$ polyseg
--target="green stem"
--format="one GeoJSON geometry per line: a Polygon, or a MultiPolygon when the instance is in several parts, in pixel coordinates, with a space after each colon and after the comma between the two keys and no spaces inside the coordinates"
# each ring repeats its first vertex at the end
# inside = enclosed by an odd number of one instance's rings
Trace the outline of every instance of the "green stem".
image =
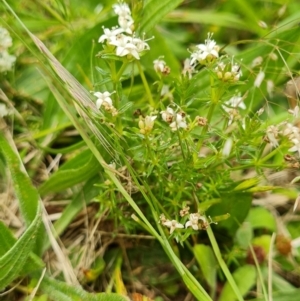
{"type": "Polygon", "coordinates": [[[219,248],[211,227],[210,225],[207,229],[207,233],[216,257],[222,270],[226,277],[228,282],[230,285],[236,296],[239,301],[244,301],[244,300],[236,284],[234,279],[233,279],[232,275],[223,259],[219,248]]]}
{"type": "Polygon", "coordinates": [[[126,68],[128,64],[128,62],[126,61],[124,61],[121,67],[116,75],[116,79],[115,77],[116,82],[118,82],[123,74],[125,69],[126,69],[126,68]]]}
{"type": "Polygon", "coordinates": [[[152,150],[150,141],[148,136],[146,134],[145,136],[145,140],[149,156],[150,156],[151,160],[153,165],[156,165],[157,162],[152,150]]]}
{"type": "Polygon", "coordinates": [[[212,119],[213,114],[216,106],[218,104],[219,98],[216,92],[216,90],[214,86],[214,77],[212,76],[210,76],[211,94],[211,102],[207,116],[207,125],[203,127],[201,134],[201,139],[199,139],[197,146],[198,151],[200,151],[203,141],[205,134],[207,133],[208,127],[212,119]]]}
{"type": "Polygon", "coordinates": [[[183,147],[182,142],[179,131],[178,129],[177,132],[178,137],[181,150],[183,159],[185,162],[186,159],[183,147]]]}
{"type": "Polygon", "coordinates": [[[261,163],[263,163],[267,161],[271,158],[278,153],[279,150],[285,147],[285,145],[280,145],[272,151],[259,161],[259,165],[261,165],[261,163]]]}
{"type": "Polygon", "coordinates": [[[252,256],[254,260],[258,275],[259,280],[262,287],[263,293],[265,300],[266,301],[268,301],[268,295],[264,282],[263,275],[262,275],[258,260],[257,259],[255,252],[252,245],[250,244],[249,243],[249,248],[251,252],[252,256]]]}
{"type": "Polygon", "coordinates": [[[137,63],[139,71],[144,87],[149,100],[151,106],[154,107],[155,107],[155,103],[153,99],[151,91],[146,78],[144,73],[143,70],[141,63],[138,61],[137,63]]]}

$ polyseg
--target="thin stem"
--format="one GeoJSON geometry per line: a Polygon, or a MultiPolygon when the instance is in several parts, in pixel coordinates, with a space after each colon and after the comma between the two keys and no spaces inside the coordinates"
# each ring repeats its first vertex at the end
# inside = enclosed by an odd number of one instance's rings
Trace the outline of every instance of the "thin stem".
{"type": "Polygon", "coordinates": [[[265,301],[268,301],[268,294],[265,286],[264,281],[259,264],[254,250],[251,244],[249,244],[249,248],[251,252],[252,256],[254,260],[258,275],[259,280],[261,284],[265,301]]]}
{"type": "Polygon", "coordinates": [[[269,252],[268,259],[268,297],[269,295],[268,301],[273,301],[272,290],[272,277],[273,273],[272,269],[273,251],[275,241],[276,237],[276,235],[277,234],[273,233],[271,239],[269,252]]]}
{"type": "Polygon", "coordinates": [[[145,136],[145,140],[149,156],[150,156],[151,160],[153,165],[156,165],[156,159],[154,155],[152,150],[150,141],[148,136],[146,134],[145,136]]]}
{"type": "Polygon", "coordinates": [[[285,147],[285,145],[280,145],[264,157],[259,161],[259,166],[262,162],[263,163],[267,161],[271,158],[278,153],[279,150],[285,147]]]}
{"type": "Polygon", "coordinates": [[[137,63],[139,71],[144,87],[149,100],[151,106],[154,107],[155,107],[155,103],[153,99],[151,91],[147,81],[140,62],[138,61],[137,63]]]}
{"type": "Polygon", "coordinates": [[[215,108],[219,100],[219,98],[216,92],[216,90],[214,86],[214,78],[211,74],[210,78],[211,92],[211,102],[207,116],[207,125],[203,127],[201,134],[202,138],[202,139],[199,140],[197,146],[197,148],[200,152],[205,134],[207,133],[208,127],[211,121],[215,108]]]}
{"type": "Polygon", "coordinates": [[[178,129],[177,132],[178,137],[181,150],[183,159],[184,159],[185,162],[186,158],[183,147],[182,142],[179,131],[178,129]]]}
{"type": "Polygon", "coordinates": [[[121,67],[116,75],[116,79],[115,77],[116,82],[118,82],[123,74],[125,69],[126,69],[126,68],[128,64],[128,62],[126,61],[124,61],[121,67]]]}

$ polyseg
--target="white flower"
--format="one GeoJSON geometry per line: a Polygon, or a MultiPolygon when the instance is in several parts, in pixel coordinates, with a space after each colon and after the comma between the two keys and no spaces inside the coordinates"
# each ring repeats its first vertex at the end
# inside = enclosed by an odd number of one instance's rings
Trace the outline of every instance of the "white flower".
{"type": "Polygon", "coordinates": [[[198,213],[191,213],[189,217],[189,221],[185,223],[185,228],[191,227],[195,230],[198,230],[202,228],[202,226],[203,224],[205,228],[208,224],[206,218],[198,213]],[[199,228],[199,220],[201,220],[202,221],[199,228]]]}
{"type": "Polygon", "coordinates": [[[114,10],[115,13],[120,16],[126,17],[131,15],[131,11],[127,3],[122,2],[124,1],[119,1],[119,4],[115,4],[112,6],[114,10]]]}
{"type": "Polygon", "coordinates": [[[0,51],[6,50],[10,47],[12,46],[12,38],[11,38],[9,33],[6,28],[0,27],[0,51]]]}
{"type": "Polygon", "coordinates": [[[107,28],[103,28],[104,32],[105,33],[101,36],[100,37],[98,41],[99,43],[103,43],[106,39],[108,44],[112,43],[111,42],[116,40],[118,35],[122,33],[124,30],[121,28],[119,28],[113,27],[111,30],[107,28]]]}
{"type": "Polygon", "coordinates": [[[141,117],[139,121],[139,125],[140,131],[142,134],[146,134],[150,133],[154,125],[154,122],[157,117],[158,116],[147,116],[144,118],[141,117]]]}
{"type": "Polygon", "coordinates": [[[192,73],[196,73],[195,72],[194,66],[191,63],[191,61],[188,57],[184,62],[184,66],[182,72],[183,75],[186,76],[188,75],[189,79],[193,78],[192,77],[192,73]]]}
{"type": "Polygon", "coordinates": [[[161,223],[163,224],[163,225],[169,228],[170,228],[170,234],[172,234],[176,228],[177,229],[184,228],[184,226],[180,223],[175,220],[167,220],[161,223]]]}
{"type": "Polygon", "coordinates": [[[132,29],[134,22],[134,21],[130,15],[129,15],[125,17],[124,16],[120,16],[119,15],[118,22],[120,26],[124,31],[125,32],[129,34],[132,34],[132,29]]]}
{"type": "Polygon", "coordinates": [[[167,63],[163,60],[161,59],[157,59],[153,61],[154,66],[154,70],[159,73],[162,73],[164,71],[166,64],[167,63]]]}
{"type": "Polygon", "coordinates": [[[209,33],[207,39],[206,39],[204,44],[200,44],[195,47],[199,50],[191,54],[191,63],[192,65],[197,61],[202,64],[204,64],[213,60],[219,57],[218,50],[219,52],[219,46],[217,46],[215,41],[211,39],[212,35],[212,34],[209,33]]]}
{"type": "Polygon", "coordinates": [[[231,72],[234,80],[236,81],[240,80],[239,79],[242,75],[241,66],[236,63],[235,63],[231,65],[231,72]]]}
{"type": "Polygon", "coordinates": [[[260,87],[261,84],[265,76],[265,73],[262,71],[260,71],[257,76],[254,82],[254,86],[256,87],[260,87]]]}
{"type": "Polygon", "coordinates": [[[0,51],[0,72],[4,72],[9,71],[12,69],[14,62],[15,64],[16,58],[16,57],[12,55],[10,55],[5,49],[4,51],[0,51]]]}
{"type": "Polygon", "coordinates": [[[175,113],[173,109],[169,107],[168,106],[166,110],[161,112],[162,118],[165,122],[170,123],[172,122],[173,118],[175,115],[175,113]]]}
{"type": "Polygon", "coordinates": [[[0,117],[3,117],[8,115],[9,114],[9,110],[7,108],[5,104],[1,103],[0,104],[0,117]]]}
{"type": "Polygon", "coordinates": [[[137,49],[137,48],[132,42],[132,38],[124,35],[120,35],[116,40],[111,42],[110,44],[116,46],[116,55],[121,56],[131,55],[138,60],[140,59],[137,49]]]}
{"type": "Polygon", "coordinates": [[[98,98],[96,102],[96,105],[99,110],[102,105],[106,110],[107,110],[113,107],[112,100],[110,97],[114,92],[110,93],[107,91],[106,91],[102,93],[100,92],[95,92],[94,95],[98,98]]]}
{"type": "Polygon", "coordinates": [[[270,143],[272,147],[277,147],[279,145],[277,140],[278,134],[279,132],[277,127],[273,125],[272,125],[268,127],[266,133],[270,143]]]}
{"type": "Polygon", "coordinates": [[[282,131],[282,135],[286,136],[290,139],[298,138],[299,136],[299,128],[290,123],[287,123],[285,122],[283,123],[284,127],[282,131]]]}
{"type": "Polygon", "coordinates": [[[180,128],[185,128],[183,129],[187,128],[187,125],[185,119],[182,114],[183,113],[177,113],[175,117],[175,119],[170,125],[172,131],[175,131],[179,129],[180,128]]]}
{"type": "Polygon", "coordinates": [[[297,151],[300,157],[300,140],[296,139],[292,139],[292,141],[294,144],[294,146],[288,150],[291,152],[295,152],[297,151]]]}
{"type": "Polygon", "coordinates": [[[246,106],[243,101],[243,97],[239,96],[240,95],[236,95],[232,97],[227,101],[225,102],[223,106],[222,106],[224,110],[228,113],[231,111],[231,108],[237,109],[236,108],[246,109],[246,106]]]}
{"type": "Polygon", "coordinates": [[[185,228],[191,227],[195,230],[199,230],[199,219],[200,217],[198,213],[191,213],[189,217],[189,221],[185,223],[185,228]]]}
{"type": "Polygon", "coordinates": [[[150,48],[148,44],[148,43],[144,42],[146,41],[139,38],[135,37],[132,38],[132,42],[136,47],[136,48],[139,53],[144,51],[145,50],[149,50],[150,48]]]}

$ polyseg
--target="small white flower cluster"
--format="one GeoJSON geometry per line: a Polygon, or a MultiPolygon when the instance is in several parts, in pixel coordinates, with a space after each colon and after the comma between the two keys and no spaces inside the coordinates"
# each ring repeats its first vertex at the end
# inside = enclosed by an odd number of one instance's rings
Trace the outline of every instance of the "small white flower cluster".
{"type": "Polygon", "coordinates": [[[166,110],[161,112],[162,118],[165,122],[169,123],[170,126],[172,131],[176,131],[181,128],[185,129],[187,128],[187,124],[185,118],[185,113],[183,112],[176,113],[172,108],[168,107],[167,106],[166,110]]]}
{"type": "Polygon", "coordinates": [[[149,134],[152,130],[154,125],[154,122],[157,117],[158,116],[148,116],[144,117],[140,116],[139,123],[140,133],[145,135],[149,134]]]}
{"type": "Polygon", "coordinates": [[[153,61],[154,69],[158,74],[161,74],[166,75],[170,74],[171,69],[170,68],[170,67],[166,65],[166,62],[161,58],[163,57],[159,57],[159,58],[153,61]]]}
{"type": "Polygon", "coordinates": [[[112,116],[116,116],[118,113],[117,109],[113,106],[112,100],[110,96],[114,93],[115,93],[115,91],[111,93],[107,91],[103,92],[95,92],[94,94],[97,98],[96,102],[96,106],[99,110],[102,106],[104,109],[104,110],[112,114],[112,116]]]}
{"type": "Polygon", "coordinates": [[[268,142],[270,143],[272,147],[278,147],[279,145],[279,141],[278,143],[279,137],[280,135],[288,138],[288,140],[294,145],[287,151],[294,152],[298,152],[299,158],[300,156],[300,131],[299,127],[293,125],[293,124],[287,122],[283,122],[276,126],[274,125],[269,126],[266,131],[266,134],[268,142]]]}
{"type": "Polygon", "coordinates": [[[238,108],[245,110],[246,109],[246,105],[244,104],[243,97],[242,97],[239,95],[235,95],[232,97],[222,105],[222,109],[223,108],[225,112],[229,114],[229,121],[228,125],[230,125],[233,121],[235,119],[239,116],[238,108]]]}
{"type": "Polygon", "coordinates": [[[12,39],[10,36],[9,32],[4,28],[0,27],[0,72],[5,72],[11,70],[13,65],[16,60],[16,57],[8,53],[8,48],[12,46],[12,39]]]}
{"type": "Polygon", "coordinates": [[[200,44],[196,45],[196,49],[195,51],[191,53],[191,56],[190,65],[194,65],[198,63],[203,65],[207,65],[209,64],[219,57],[219,52],[220,48],[219,47],[214,40],[211,39],[213,34],[208,32],[208,36],[204,44],[200,44]]]}
{"type": "Polygon", "coordinates": [[[150,48],[146,41],[135,36],[133,31],[134,25],[134,21],[132,18],[130,9],[128,5],[121,1],[117,4],[113,5],[114,12],[118,15],[118,22],[120,27],[114,27],[111,29],[103,28],[104,34],[100,36],[98,42],[102,44],[105,40],[108,46],[113,47],[114,51],[116,55],[122,57],[126,56],[129,58],[134,58],[139,60],[144,51],[149,50],[150,48]]]}
{"type": "Polygon", "coordinates": [[[170,234],[171,234],[177,229],[189,228],[190,226],[194,231],[201,230],[206,230],[211,222],[213,221],[208,221],[207,218],[199,213],[188,213],[189,209],[189,206],[187,210],[187,211],[184,215],[190,214],[189,215],[189,219],[185,223],[185,225],[175,220],[171,220],[167,219],[166,218],[164,214],[161,214],[160,219],[160,223],[165,226],[169,228],[170,228],[170,234]]]}
{"type": "Polygon", "coordinates": [[[240,78],[242,74],[240,66],[232,61],[231,63],[227,64],[226,64],[223,62],[218,63],[217,68],[216,66],[215,71],[219,79],[225,82],[237,82],[240,78]]]}

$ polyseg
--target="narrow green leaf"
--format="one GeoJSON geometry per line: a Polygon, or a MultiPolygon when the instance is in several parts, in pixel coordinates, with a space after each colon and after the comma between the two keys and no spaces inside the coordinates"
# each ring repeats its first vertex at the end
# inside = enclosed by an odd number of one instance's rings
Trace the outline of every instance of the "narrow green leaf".
{"type": "Polygon", "coordinates": [[[35,219],[38,205],[39,196],[37,190],[33,186],[29,178],[26,173],[21,161],[16,152],[12,150],[10,145],[4,136],[5,131],[0,134],[0,150],[3,154],[5,158],[8,167],[10,171],[12,180],[14,184],[14,188],[17,199],[18,198],[22,215],[24,218],[27,225],[28,225],[35,219]]]}
{"type": "Polygon", "coordinates": [[[65,283],[51,278],[47,276],[43,279],[40,287],[42,291],[48,294],[50,298],[56,301],[130,301],[127,297],[112,293],[106,293],[94,294],[88,293],[81,288],[77,286],[77,287],[69,285],[65,283]]]}
{"type": "MultiPolygon", "coordinates": [[[[299,301],[299,299],[300,289],[294,289],[289,292],[283,291],[285,292],[274,292],[272,296],[272,301],[299,301]]],[[[251,299],[248,301],[265,301],[265,298],[257,298],[255,299],[251,299]]]]}
{"type": "Polygon", "coordinates": [[[21,237],[13,246],[13,247],[0,258],[0,290],[4,289],[12,281],[19,276],[19,274],[27,260],[28,257],[34,246],[36,242],[36,235],[39,228],[40,223],[41,219],[39,212],[33,221],[21,237]]]}
{"type": "Polygon", "coordinates": [[[252,187],[257,185],[259,183],[259,179],[256,177],[252,178],[251,178],[244,181],[237,185],[234,189],[234,191],[244,191],[252,187]]]}
{"type": "MultiPolygon", "coordinates": [[[[0,221],[0,243],[1,241],[0,248],[0,256],[4,255],[7,252],[11,249],[16,242],[16,238],[12,235],[11,231],[0,221]]],[[[31,253],[27,261],[22,269],[21,274],[27,274],[32,271],[42,268],[44,265],[43,261],[36,255],[32,253],[31,253]]]]}
{"type": "Polygon", "coordinates": [[[231,13],[205,9],[199,10],[180,10],[175,10],[170,13],[163,19],[168,22],[191,23],[212,24],[210,25],[216,26],[233,28],[243,30],[253,31],[256,32],[256,30],[247,26],[247,23],[236,15],[231,13]]]}
{"type": "Polygon", "coordinates": [[[144,10],[143,18],[140,26],[139,31],[141,34],[149,32],[165,15],[174,9],[180,4],[184,1],[182,0],[163,0],[165,1],[157,0],[153,0],[148,2],[145,6],[143,12],[144,10]]]}

